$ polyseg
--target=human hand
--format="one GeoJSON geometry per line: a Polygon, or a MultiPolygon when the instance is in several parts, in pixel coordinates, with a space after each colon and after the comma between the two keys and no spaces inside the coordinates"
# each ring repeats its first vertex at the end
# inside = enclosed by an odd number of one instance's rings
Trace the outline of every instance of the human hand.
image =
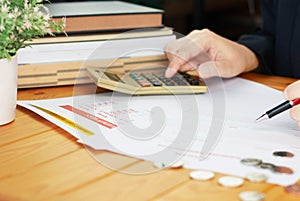
{"type": "MultiPolygon", "coordinates": [[[[284,91],[284,95],[287,100],[292,100],[300,97],[300,80],[289,85],[284,91]]],[[[291,118],[297,121],[298,127],[300,127],[300,105],[296,105],[290,109],[290,114],[291,118]]]]}
{"type": "Polygon", "coordinates": [[[165,53],[170,62],[165,74],[167,78],[171,77],[178,71],[184,72],[196,69],[200,77],[205,78],[216,76],[218,76],[226,78],[233,77],[243,72],[246,72],[255,69],[258,65],[258,61],[255,54],[245,46],[232,41],[218,35],[206,29],[201,30],[195,30],[186,36],[170,43],[165,48],[165,53]]]}

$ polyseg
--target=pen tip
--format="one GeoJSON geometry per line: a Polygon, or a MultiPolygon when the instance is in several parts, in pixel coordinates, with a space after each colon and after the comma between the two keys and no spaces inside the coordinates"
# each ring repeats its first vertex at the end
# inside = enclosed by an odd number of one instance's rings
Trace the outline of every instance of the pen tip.
{"type": "Polygon", "coordinates": [[[268,119],[268,116],[265,114],[262,115],[256,119],[256,122],[264,121],[264,120],[268,119]]]}

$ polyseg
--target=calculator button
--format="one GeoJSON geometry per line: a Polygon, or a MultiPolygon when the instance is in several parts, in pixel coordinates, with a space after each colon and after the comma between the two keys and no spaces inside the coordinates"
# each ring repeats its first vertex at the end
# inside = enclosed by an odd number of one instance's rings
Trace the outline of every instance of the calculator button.
{"type": "Polygon", "coordinates": [[[164,83],[168,86],[175,86],[175,84],[171,82],[164,83]]]}
{"type": "Polygon", "coordinates": [[[139,85],[143,87],[148,87],[152,85],[148,82],[144,80],[139,80],[137,81],[139,85]]]}
{"type": "Polygon", "coordinates": [[[195,81],[192,81],[190,84],[194,86],[200,85],[199,84],[199,82],[195,81]]]}
{"type": "Polygon", "coordinates": [[[189,85],[185,82],[179,82],[178,85],[182,86],[186,86],[189,85]]]}
{"type": "Polygon", "coordinates": [[[139,84],[143,87],[150,87],[152,85],[150,83],[142,82],[140,83],[139,84]]]}
{"type": "Polygon", "coordinates": [[[155,82],[151,84],[153,84],[153,86],[161,86],[163,85],[159,82],[155,82]]]}
{"type": "Polygon", "coordinates": [[[153,73],[154,76],[159,77],[164,77],[164,74],[163,73],[159,73],[155,72],[157,73],[153,73]]]}
{"type": "Polygon", "coordinates": [[[200,85],[201,80],[195,79],[190,75],[188,74],[183,73],[179,73],[175,74],[172,78],[169,79],[164,76],[164,73],[159,73],[155,72],[153,73],[132,73],[131,72],[130,77],[137,82],[140,86],[145,87],[151,87],[151,86],[155,87],[159,87],[164,85],[167,86],[189,86],[187,85],[195,86],[200,85]]]}
{"type": "Polygon", "coordinates": [[[173,81],[177,83],[181,81],[181,79],[177,78],[176,79],[172,79],[173,81]]]}
{"type": "Polygon", "coordinates": [[[136,81],[141,80],[145,80],[143,78],[139,77],[134,77],[133,79],[136,81]]]}
{"type": "Polygon", "coordinates": [[[191,76],[187,74],[180,74],[185,78],[190,78],[191,76]]]}
{"type": "Polygon", "coordinates": [[[141,86],[144,87],[150,87],[152,85],[149,83],[142,83],[141,86]]]}
{"type": "Polygon", "coordinates": [[[137,74],[131,73],[130,76],[131,77],[133,78],[139,76],[137,74]]]}
{"type": "Polygon", "coordinates": [[[154,79],[152,78],[147,80],[150,81],[152,83],[157,82],[157,79],[154,79]]]}

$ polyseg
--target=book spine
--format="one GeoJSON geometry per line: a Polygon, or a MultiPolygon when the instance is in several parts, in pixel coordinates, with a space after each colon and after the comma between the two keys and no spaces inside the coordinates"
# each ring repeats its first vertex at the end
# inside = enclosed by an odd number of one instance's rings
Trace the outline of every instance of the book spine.
{"type": "MultiPolygon", "coordinates": [[[[66,24],[65,31],[68,33],[78,32],[93,31],[105,31],[128,30],[137,29],[141,28],[160,27],[162,26],[162,13],[148,13],[146,14],[134,14],[112,15],[88,16],[70,17],[66,17],[66,24]]],[[[62,19],[59,17],[53,19],[59,21],[62,19]]]]}

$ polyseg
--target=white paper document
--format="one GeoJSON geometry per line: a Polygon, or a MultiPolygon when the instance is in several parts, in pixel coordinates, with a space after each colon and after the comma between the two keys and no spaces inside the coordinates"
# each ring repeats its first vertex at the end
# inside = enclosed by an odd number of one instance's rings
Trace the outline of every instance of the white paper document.
{"type": "MultiPolygon", "coordinates": [[[[113,40],[86,41],[76,42],[59,43],[43,44],[34,44],[29,47],[23,48],[18,52],[18,65],[45,63],[64,62],[87,61],[99,60],[108,59],[113,59],[123,57],[131,57],[161,55],[164,48],[167,43],[171,41],[176,39],[175,35],[168,35],[166,36],[162,36],[142,38],[126,39],[118,39],[118,36],[113,40]],[[133,50],[140,50],[134,52],[133,50]]],[[[119,35],[122,37],[122,34],[119,35]]]]}
{"type": "Polygon", "coordinates": [[[209,92],[205,94],[191,95],[130,96],[118,93],[106,93],[55,99],[28,101],[18,101],[18,104],[35,112],[64,129],[77,138],[79,142],[83,143],[94,149],[107,150],[146,160],[170,163],[180,160],[184,161],[184,167],[192,169],[204,169],[243,177],[250,172],[260,172],[266,174],[269,178],[267,182],[286,186],[295,183],[300,177],[300,132],[295,122],[291,120],[287,111],[267,121],[256,123],[255,119],[266,111],[284,100],[281,92],[259,84],[239,78],[225,79],[222,86],[209,87],[209,92]],[[241,163],[242,158],[257,158],[267,163],[271,163],[277,166],[284,166],[293,170],[293,174],[282,174],[251,166],[246,166],[241,163]],[[273,151],[288,151],[294,154],[292,158],[274,156],[273,151]]]}

